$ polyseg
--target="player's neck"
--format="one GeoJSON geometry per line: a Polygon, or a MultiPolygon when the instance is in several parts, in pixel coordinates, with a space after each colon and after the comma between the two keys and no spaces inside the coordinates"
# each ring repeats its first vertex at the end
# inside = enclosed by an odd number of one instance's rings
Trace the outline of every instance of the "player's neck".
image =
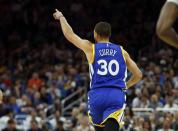
{"type": "Polygon", "coordinates": [[[110,43],[109,39],[101,39],[96,42],[98,43],[110,43]]]}

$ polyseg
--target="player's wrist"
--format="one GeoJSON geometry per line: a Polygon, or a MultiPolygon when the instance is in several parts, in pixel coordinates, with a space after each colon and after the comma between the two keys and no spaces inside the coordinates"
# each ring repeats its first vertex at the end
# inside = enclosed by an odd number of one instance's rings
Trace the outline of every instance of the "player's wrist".
{"type": "Polygon", "coordinates": [[[130,88],[128,87],[130,87],[128,83],[126,85],[126,90],[130,88]]]}
{"type": "Polygon", "coordinates": [[[59,20],[64,17],[62,13],[60,16],[59,14],[59,20]]]}

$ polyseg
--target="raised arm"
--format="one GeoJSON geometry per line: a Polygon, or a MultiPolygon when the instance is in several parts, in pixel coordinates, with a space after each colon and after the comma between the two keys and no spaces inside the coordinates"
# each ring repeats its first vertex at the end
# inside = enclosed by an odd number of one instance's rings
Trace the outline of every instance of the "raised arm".
{"type": "Polygon", "coordinates": [[[69,25],[67,21],[61,12],[56,9],[56,11],[53,15],[55,19],[60,21],[61,27],[64,35],[66,39],[72,43],[77,47],[85,52],[85,54],[87,54],[91,52],[92,52],[92,43],[90,41],[83,39],[82,39],[77,35],[73,32],[73,30],[70,25],[69,25]]]}
{"type": "Polygon", "coordinates": [[[173,25],[175,21],[178,16],[178,5],[174,4],[176,3],[170,2],[169,1],[165,3],[162,9],[157,23],[156,30],[157,34],[159,37],[161,39],[172,46],[176,47],[177,49],[178,47],[178,35],[175,30],[174,31],[173,25]]]}
{"type": "Polygon", "coordinates": [[[124,50],[124,55],[126,60],[126,64],[128,69],[132,74],[131,78],[127,81],[126,86],[127,84],[127,88],[129,88],[141,80],[142,76],[142,72],[140,70],[137,66],[135,62],[130,58],[129,54],[125,51],[124,50]]]}

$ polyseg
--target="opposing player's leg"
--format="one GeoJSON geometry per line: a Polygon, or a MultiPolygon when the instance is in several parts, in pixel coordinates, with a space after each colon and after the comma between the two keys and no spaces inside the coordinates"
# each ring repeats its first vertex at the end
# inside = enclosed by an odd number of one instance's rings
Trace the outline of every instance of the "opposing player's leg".
{"type": "Polygon", "coordinates": [[[156,30],[157,34],[159,37],[161,39],[167,43],[177,48],[178,48],[178,34],[173,27],[173,25],[175,22],[178,16],[178,5],[177,0],[168,0],[164,5],[162,9],[157,23],[156,30]]]}
{"type": "Polygon", "coordinates": [[[0,91],[0,104],[2,104],[3,100],[3,94],[1,90],[0,91]]]}
{"type": "Polygon", "coordinates": [[[114,119],[110,118],[106,121],[105,126],[103,131],[119,131],[119,125],[117,121],[114,119]]]}

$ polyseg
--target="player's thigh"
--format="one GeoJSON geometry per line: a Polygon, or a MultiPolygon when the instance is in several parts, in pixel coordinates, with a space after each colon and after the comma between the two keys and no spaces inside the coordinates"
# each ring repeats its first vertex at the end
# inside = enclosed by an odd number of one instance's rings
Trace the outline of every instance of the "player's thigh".
{"type": "Polygon", "coordinates": [[[102,127],[95,126],[94,125],[95,131],[103,131],[104,128],[102,127]]]}
{"type": "Polygon", "coordinates": [[[89,116],[91,116],[93,124],[97,124],[100,125],[100,124],[103,120],[103,116],[104,110],[103,105],[104,107],[104,102],[103,102],[104,100],[101,95],[101,93],[98,94],[98,93],[94,91],[90,91],[89,95],[87,96],[89,96],[88,103],[88,108],[89,116]]]}
{"type": "Polygon", "coordinates": [[[119,126],[118,122],[114,119],[110,118],[105,122],[105,126],[103,130],[104,131],[119,131],[119,126]]]}

